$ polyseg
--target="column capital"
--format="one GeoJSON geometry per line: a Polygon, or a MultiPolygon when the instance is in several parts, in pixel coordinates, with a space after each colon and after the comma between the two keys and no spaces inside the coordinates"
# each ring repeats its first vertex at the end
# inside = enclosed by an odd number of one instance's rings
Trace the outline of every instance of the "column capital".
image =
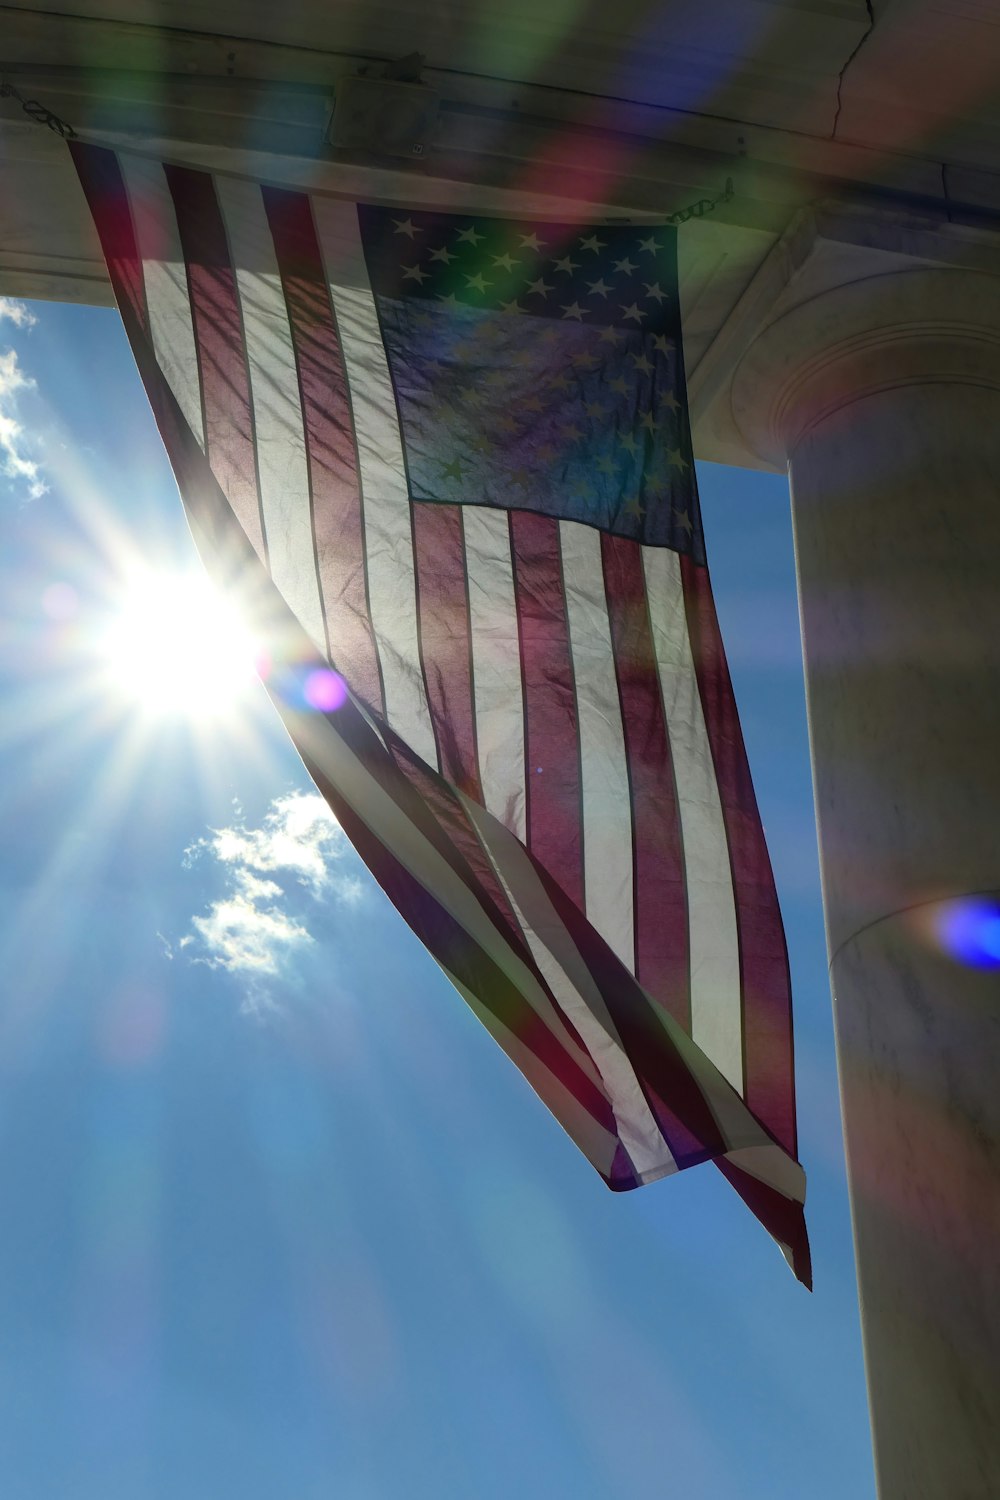
{"type": "Polygon", "coordinates": [[[882,392],[907,386],[957,384],[1000,390],[1000,276],[963,268],[935,267],[897,270],[852,281],[830,288],[794,307],[762,330],[741,358],[732,378],[731,399],[734,420],[746,444],[765,463],[783,466],[804,435],[850,405],[882,392]]]}

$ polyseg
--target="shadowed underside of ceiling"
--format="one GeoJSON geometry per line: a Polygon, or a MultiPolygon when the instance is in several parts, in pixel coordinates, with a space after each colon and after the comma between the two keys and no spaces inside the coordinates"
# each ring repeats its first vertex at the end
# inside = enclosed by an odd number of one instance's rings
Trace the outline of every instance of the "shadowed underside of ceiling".
{"type": "MultiPolygon", "coordinates": [[[[928,231],[939,225],[995,226],[1000,210],[1000,14],[992,0],[622,0],[337,0],[62,0],[58,12],[35,5],[0,5],[0,70],[23,95],[41,99],[87,137],[217,167],[402,202],[469,205],[488,211],[659,218],[734,181],[735,197],[681,234],[682,295],[687,356],[697,398],[699,367],[778,242],[794,245],[795,225],[821,207],[897,214],[928,231]],[[425,59],[421,80],[441,99],[436,128],[419,162],[332,150],[325,137],[340,78],[380,74],[388,60],[418,51],[425,59]]],[[[0,292],[96,302],[111,300],[98,247],[61,140],[25,119],[12,99],[0,101],[0,191],[8,207],[0,240],[0,292]]],[[[863,251],[864,227],[856,216],[849,237],[863,251]]]]}

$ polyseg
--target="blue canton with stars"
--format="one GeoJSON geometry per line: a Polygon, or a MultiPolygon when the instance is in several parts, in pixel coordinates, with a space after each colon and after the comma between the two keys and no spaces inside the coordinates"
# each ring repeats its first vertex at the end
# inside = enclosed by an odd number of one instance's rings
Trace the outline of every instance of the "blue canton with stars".
{"type": "Polygon", "coordinates": [[[676,231],[671,227],[548,224],[358,206],[361,234],[398,409],[411,499],[523,509],[592,525],[645,544],[666,546],[704,562],[704,547],[689,430],[681,344],[676,261],[676,231]]]}

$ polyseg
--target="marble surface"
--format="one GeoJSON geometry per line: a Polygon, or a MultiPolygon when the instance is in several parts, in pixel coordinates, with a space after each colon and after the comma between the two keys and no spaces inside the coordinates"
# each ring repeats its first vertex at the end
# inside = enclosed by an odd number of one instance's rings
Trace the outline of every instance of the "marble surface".
{"type": "Polygon", "coordinates": [[[857,402],[801,440],[792,462],[792,493],[817,807],[831,953],[867,924],[917,902],[1000,886],[1000,391],[954,384],[912,386],[857,402]]]}
{"type": "Polygon", "coordinates": [[[916,902],[1000,885],[997,815],[1000,811],[1000,436],[1000,277],[941,270],[882,276],[824,293],[773,324],[736,371],[734,405],[748,438],[769,454],[785,447],[789,462],[817,807],[831,953],[867,924],[916,902]]]}
{"type": "Polygon", "coordinates": [[[861,1277],[862,1321],[881,1500],[996,1500],[1000,1489],[1000,989],[997,973],[965,969],[934,949],[929,911],[882,921],[846,944],[834,960],[832,972],[853,1214],[861,1277]]]}
{"type": "Polygon", "coordinates": [[[1000,279],[975,272],[924,269],[884,275],[825,292],[775,321],[743,360],[733,382],[734,416],[762,456],[789,455],[816,802],[876,1466],[881,1500],[993,1500],[1000,1495],[1000,972],[967,968],[943,952],[933,918],[935,901],[1000,890],[1000,279]]]}

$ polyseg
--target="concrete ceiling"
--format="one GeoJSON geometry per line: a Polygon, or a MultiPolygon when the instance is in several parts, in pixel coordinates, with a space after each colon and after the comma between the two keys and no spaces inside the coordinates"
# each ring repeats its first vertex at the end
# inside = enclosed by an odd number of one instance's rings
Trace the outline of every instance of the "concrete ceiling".
{"type": "MultiPolygon", "coordinates": [[[[477,205],[481,210],[660,217],[735,180],[735,197],[681,234],[682,303],[693,401],[712,384],[735,311],[779,242],[790,243],[819,206],[910,215],[925,228],[951,223],[996,227],[1000,219],[1000,8],[991,0],[702,0],[295,0],[61,0],[59,13],[31,4],[0,5],[0,72],[26,96],[39,98],[90,138],[153,150],[178,159],[403,202],[477,205]],[[443,100],[437,131],[423,159],[412,164],[334,152],[324,140],[338,80],[414,51],[427,57],[423,77],[443,100]]],[[[0,102],[0,192],[7,207],[0,236],[0,292],[98,302],[111,300],[98,247],[61,140],[25,118],[10,99],[0,102]]],[[[730,461],[752,461],[702,400],[699,452],[730,461]]]]}

